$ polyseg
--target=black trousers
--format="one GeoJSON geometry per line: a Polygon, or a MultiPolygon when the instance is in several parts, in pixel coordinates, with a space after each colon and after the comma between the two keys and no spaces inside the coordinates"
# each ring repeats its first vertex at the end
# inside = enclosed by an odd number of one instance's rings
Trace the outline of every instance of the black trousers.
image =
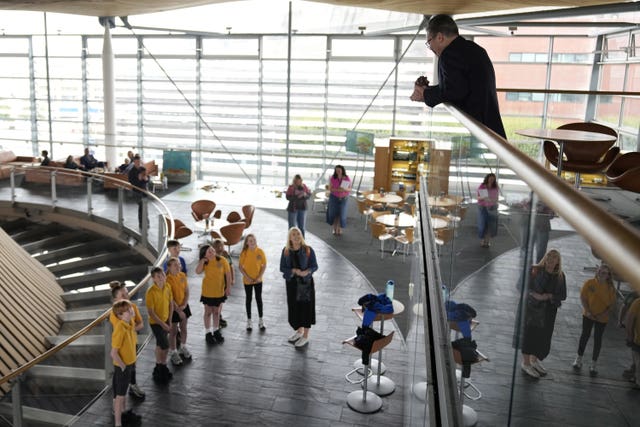
{"type": "Polygon", "coordinates": [[[597,360],[601,349],[602,341],[602,337],[607,323],[598,322],[583,316],[582,321],[582,331],[579,342],[578,355],[582,356],[583,355],[587,344],[591,334],[592,328],[595,326],[593,351],[592,360],[597,360]]]}

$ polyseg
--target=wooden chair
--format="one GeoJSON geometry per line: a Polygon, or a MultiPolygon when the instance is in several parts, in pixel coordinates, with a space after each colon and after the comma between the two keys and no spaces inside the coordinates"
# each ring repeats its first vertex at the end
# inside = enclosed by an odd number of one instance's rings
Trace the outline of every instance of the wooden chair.
{"type": "Polygon", "coordinates": [[[610,165],[606,172],[606,176],[609,182],[624,190],[640,193],[640,152],[629,152],[617,157],[610,165]]]}
{"type": "Polygon", "coordinates": [[[358,210],[361,215],[365,220],[365,228],[364,226],[365,231],[367,230],[367,226],[369,219],[369,217],[373,214],[374,210],[367,206],[366,199],[357,199],[358,210]]]}
{"type": "Polygon", "coordinates": [[[229,223],[233,223],[240,222],[242,219],[241,215],[237,212],[236,211],[232,211],[227,215],[226,219],[229,223]]]}
{"type": "Polygon", "coordinates": [[[245,228],[247,229],[251,226],[253,217],[255,212],[255,206],[251,205],[246,205],[241,207],[244,217],[242,220],[245,224],[245,228]]]}
{"type": "Polygon", "coordinates": [[[436,244],[440,247],[444,246],[452,240],[454,236],[454,228],[442,228],[434,230],[435,240],[436,244]]]}
{"type": "MultiPolygon", "coordinates": [[[[565,143],[563,149],[562,170],[576,173],[575,184],[576,188],[580,186],[580,173],[599,173],[606,169],[616,157],[620,151],[619,147],[613,147],[616,141],[591,141],[593,142],[578,144],[571,144],[565,143]]],[[[595,123],[583,122],[576,123],[569,123],[558,127],[558,129],[586,131],[600,133],[613,136],[618,137],[617,131],[609,127],[595,123]]],[[[551,141],[544,141],[543,148],[545,156],[550,163],[557,167],[559,158],[559,151],[555,144],[551,141]]]]}
{"type": "Polygon", "coordinates": [[[407,261],[406,260],[406,256],[409,252],[409,246],[411,246],[415,243],[414,228],[408,228],[404,229],[402,233],[394,237],[395,241],[400,244],[404,245],[403,256],[403,262],[407,261]]]}
{"type": "MultiPolygon", "coordinates": [[[[194,233],[189,227],[187,227],[180,219],[173,219],[173,238],[179,240],[187,237],[194,233]]],[[[171,229],[169,219],[167,216],[164,217],[167,228],[167,232],[169,233],[171,229]]],[[[186,251],[191,251],[192,249],[188,247],[181,246],[181,250],[186,251]]]]}
{"type": "MultiPolygon", "coordinates": [[[[348,406],[353,410],[362,413],[374,413],[381,409],[382,405],[382,401],[380,397],[374,393],[367,390],[368,386],[368,380],[370,373],[370,369],[371,355],[378,352],[391,343],[394,335],[394,331],[376,340],[373,343],[367,359],[367,363],[363,365],[364,369],[363,375],[365,380],[362,383],[362,391],[358,390],[352,392],[348,395],[347,400],[348,406]]],[[[361,351],[355,344],[355,336],[343,341],[343,344],[347,344],[361,351]]]]}
{"type": "Polygon", "coordinates": [[[198,200],[193,202],[191,206],[192,211],[192,215],[195,221],[202,221],[207,219],[211,216],[215,209],[216,203],[212,201],[208,200],[198,200]]]}
{"type": "Polygon", "coordinates": [[[228,247],[229,254],[231,254],[231,246],[239,243],[242,239],[243,232],[245,228],[245,223],[240,221],[238,222],[234,222],[222,227],[220,230],[220,233],[224,239],[225,243],[228,247]]]}
{"type": "Polygon", "coordinates": [[[371,241],[369,247],[375,238],[380,241],[381,259],[383,258],[384,252],[384,243],[386,240],[393,239],[393,235],[389,233],[389,231],[385,225],[377,222],[372,222],[370,230],[371,230],[371,241]]]}

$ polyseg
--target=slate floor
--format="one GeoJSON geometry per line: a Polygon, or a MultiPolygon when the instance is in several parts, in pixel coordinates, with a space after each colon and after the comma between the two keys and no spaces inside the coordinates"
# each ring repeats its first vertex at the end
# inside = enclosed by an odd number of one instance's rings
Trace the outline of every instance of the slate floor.
{"type": "MultiPolygon", "coordinates": [[[[279,271],[280,253],[286,239],[287,221],[260,209],[255,215],[252,230],[257,236],[259,246],[265,250],[268,262],[263,291],[266,331],[261,333],[256,327],[251,333],[245,332],[244,292],[240,285],[235,286],[223,312],[230,325],[223,330],[225,344],[206,347],[202,322],[202,305],[198,302],[201,277],[195,275],[196,251],[183,252],[189,267],[190,305],[194,314],[189,323],[189,347],[194,356],[192,362],[174,369],[174,379],[168,387],[161,387],[154,384],[151,378],[153,363],[153,342],[144,349],[137,364],[138,382],[148,395],[143,403],[128,401],[143,418],[144,425],[160,426],[193,425],[255,425],[290,426],[402,425],[405,389],[404,376],[407,372],[406,349],[399,333],[384,353],[384,361],[389,364],[387,376],[396,383],[396,392],[383,399],[382,411],[367,416],[354,412],[346,404],[347,394],[359,387],[346,382],[344,377],[360,354],[352,348],[341,344],[342,340],[354,335],[358,320],[350,311],[359,297],[374,290],[364,275],[323,241],[309,234],[306,238],[317,253],[320,268],[316,275],[317,324],[311,330],[311,340],[307,348],[297,349],[285,340],[292,332],[286,320],[286,303],[283,280],[279,271]]],[[[74,425],[112,425],[110,394],[101,397],[74,425]]],[[[186,218],[190,213],[189,204],[195,197],[192,190],[174,192],[162,199],[177,218],[186,218]]],[[[192,234],[183,244],[195,248],[202,240],[192,234]]],[[[236,264],[238,247],[233,251],[236,264]]],[[[253,316],[257,318],[254,301],[253,316]]]]}
{"type": "MultiPolygon", "coordinates": [[[[353,335],[357,321],[349,310],[360,295],[372,291],[371,284],[380,278],[369,279],[333,248],[335,242],[310,234],[307,238],[319,255],[317,325],[312,329],[311,342],[307,349],[297,350],[285,341],[291,330],[286,323],[284,285],[277,264],[286,233],[286,221],[262,209],[256,214],[253,229],[270,262],[265,278],[264,296],[267,331],[247,334],[244,329],[244,293],[237,285],[223,311],[230,324],[224,331],[226,342],[210,349],[204,343],[201,305],[197,302],[201,278],[193,275],[196,252],[184,252],[190,267],[191,306],[194,314],[190,322],[190,346],[195,358],[190,364],[176,369],[175,378],[169,387],[157,387],[151,380],[153,344],[144,349],[138,365],[139,384],[147,391],[147,400],[140,404],[132,402],[146,425],[160,426],[189,425],[305,425],[316,426],[376,425],[393,426],[406,424],[407,403],[416,400],[406,391],[411,381],[407,373],[415,370],[407,360],[407,345],[399,338],[394,340],[384,356],[390,367],[387,375],[397,383],[396,393],[383,398],[383,408],[378,414],[362,415],[351,411],[346,404],[346,395],[357,387],[346,383],[343,377],[359,354],[340,344],[341,340],[353,335]]],[[[467,246],[484,265],[460,282],[452,297],[475,306],[481,325],[473,334],[480,348],[492,360],[474,367],[471,378],[484,394],[481,400],[467,403],[478,411],[480,426],[508,426],[509,403],[513,392],[511,426],[559,425],[580,426],[634,426],[640,418],[639,393],[632,391],[620,375],[631,359],[621,331],[612,320],[605,333],[598,378],[591,378],[586,373],[576,374],[571,368],[580,330],[579,287],[592,274],[582,269],[597,264],[585,242],[571,233],[562,233],[549,244],[562,252],[568,280],[569,296],[559,312],[550,356],[545,363],[551,374],[542,380],[530,380],[519,371],[519,354],[511,347],[518,292],[515,286],[518,273],[519,253],[513,241],[498,245],[480,256],[463,242],[466,234],[461,235],[449,256],[454,260],[467,252],[454,249],[467,246]]],[[[108,395],[99,399],[78,421],[76,425],[112,425],[111,400],[108,395]]],[[[200,195],[192,188],[169,193],[163,200],[178,218],[189,218],[189,203],[200,195]]],[[[265,194],[262,208],[283,209],[283,206],[272,206],[274,196],[265,194]]],[[[229,207],[240,192],[228,191],[228,199],[220,198],[222,205],[229,207]]],[[[197,247],[198,239],[195,235],[187,239],[185,246],[197,247]]],[[[368,245],[368,235],[349,231],[350,236],[363,236],[361,242],[368,245]]],[[[591,341],[585,354],[588,359],[592,346],[591,341]]],[[[455,272],[455,263],[447,266],[455,272]]]]}

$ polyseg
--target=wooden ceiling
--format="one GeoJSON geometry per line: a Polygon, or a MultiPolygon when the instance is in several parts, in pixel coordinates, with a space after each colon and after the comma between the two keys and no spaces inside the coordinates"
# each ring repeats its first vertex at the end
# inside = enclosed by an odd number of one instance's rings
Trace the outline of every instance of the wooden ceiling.
{"type": "MultiPolygon", "coordinates": [[[[532,7],[572,7],[620,3],[620,0],[328,0],[324,1],[310,0],[325,3],[337,5],[381,9],[409,13],[429,15],[439,13],[445,13],[453,15],[501,11],[532,7]]],[[[0,0],[0,9],[16,10],[42,11],[95,16],[126,16],[157,12],[216,3],[223,3],[228,0],[0,0]]]]}

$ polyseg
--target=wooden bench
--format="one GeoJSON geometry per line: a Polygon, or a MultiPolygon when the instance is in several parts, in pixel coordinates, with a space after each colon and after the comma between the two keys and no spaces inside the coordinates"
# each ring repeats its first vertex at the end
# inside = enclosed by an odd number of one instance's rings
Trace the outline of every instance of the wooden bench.
{"type": "Polygon", "coordinates": [[[28,156],[17,156],[11,151],[0,151],[0,179],[8,179],[10,176],[12,168],[16,167],[20,167],[26,165],[31,165],[36,162],[36,158],[28,156]]]}
{"type": "Polygon", "coordinates": [[[84,175],[80,171],[69,169],[65,169],[61,167],[47,167],[39,166],[41,167],[28,168],[25,172],[25,182],[30,183],[51,184],[51,173],[56,171],[56,185],[73,186],[81,186],[85,185],[86,180],[84,175]]]}

